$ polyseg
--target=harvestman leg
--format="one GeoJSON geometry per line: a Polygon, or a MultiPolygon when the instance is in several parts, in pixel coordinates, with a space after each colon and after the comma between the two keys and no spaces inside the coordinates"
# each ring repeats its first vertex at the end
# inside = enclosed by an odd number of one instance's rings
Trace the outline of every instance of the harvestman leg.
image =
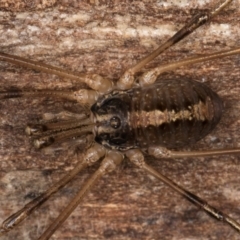
{"type": "MultiPolygon", "coordinates": [[[[0,61],[4,61],[10,63],[20,66],[39,71],[56,75],[60,77],[66,78],[70,80],[73,80],[84,83],[90,88],[103,94],[108,92],[112,90],[112,86],[113,84],[111,80],[104,78],[97,74],[91,74],[75,73],[70,71],[64,70],[60,68],[46,64],[34,61],[17,56],[4,53],[0,52],[0,61]]],[[[48,95],[48,92],[46,92],[46,95],[48,95]]]]}
{"type": "MultiPolygon", "coordinates": [[[[143,154],[139,149],[126,151],[126,156],[136,165],[157,178],[191,202],[202,209],[211,216],[216,219],[224,222],[230,225],[234,230],[240,231],[240,224],[230,217],[208,204],[208,203],[197,196],[178,185],[145,163],[143,154]]],[[[152,53],[143,59],[134,66],[126,71],[117,84],[120,88],[125,89],[131,88],[131,87],[134,82],[134,74],[140,70],[145,65],[156,57],[168,48],[184,38],[187,35],[204,23],[210,18],[217,14],[221,10],[228,5],[232,1],[225,1],[220,5],[211,12],[211,13],[203,15],[198,15],[192,18],[189,24],[186,25],[171,38],[152,53]]],[[[203,56],[188,58],[184,60],[173,63],[163,65],[153,69],[143,74],[140,78],[139,82],[141,86],[153,84],[159,75],[163,72],[174,69],[178,67],[199,62],[216,59],[220,57],[224,57],[240,53],[240,47],[230,50],[217,52],[212,54],[208,54],[203,56]]],[[[240,148],[230,149],[209,150],[184,152],[185,151],[172,151],[162,147],[152,147],[147,150],[149,154],[157,158],[161,158],[166,157],[170,158],[185,157],[208,156],[240,153],[240,148]]]]}
{"type": "Polygon", "coordinates": [[[49,239],[52,235],[62,224],[69,216],[79,204],[82,199],[85,195],[93,186],[99,178],[113,171],[122,161],[124,157],[124,155],[117,151],[113,151],[111,150],[107,152],[106,156],[101,163],[100,167],[96,171],[89,179],[84,185],[77,195],[75,196],[69,204],[59,215],[54,221],[41,236],[38,240],[45,240],[49,239]]]}
{"type": "Polygon", "coordinates": [[[74,167],[72,171],[71,171],[46,191],[36,198],[27,204],[20,210],[12,215],[8,218],[2,223],[2,227],[0,229],[0,233],[5,234],[3,233],[7,232],[16,226],[21,222],[28,216],[37,208],[47,200],[52,195],[67,184],[70,181],[82,170],[88,166],[90,166],[106,154],[106,151],[104,147],[98,144],[94,144],[93,146],[88,149],[82,157],[82,161],[78,161],[80,162],[74,167]]]}
{"type": "MultiPolygon", "coordinates": [[[[68,97],[69,92],[62,92],[62,97],[67,99],[76,100],[81,103],[91,105],[97,98],[99,94],[104,94],[109,92],[114,89],[113,83],[111,80],[104,78],[96,74],[85,74],[75,73],[56,67],[30,60],[20,57],[0,52],[0,60],[43,72],[57,75],[61,77],[66,78],[84,83],[93,90],[82,89],[76,92],[72,92],[68,97]]],[[[134,75],[141,70],[144,66],[170,47],[183,39],[199,27],[208,21],[234,0],[224,0],[223,2],[218,4],[212,11],[202,14],[197,14],[181,29],[174,35],[150,54],[141,60],[135,65],[128,69],[121,77],[117,83],[117,87],[120,89],[130,89],[134,83],[135,80],[134,75]]],[[[173,64],[169,64],[161,66],[157,70],[155,69],[149,73],[144,74],[140,81],[142,85],[146,84],[150,84],[154,82],[157,75],[164,71],[171,70],[184,65],[199,62],[215,59],[219,57],[227,56],[239,53],[239,48],[237,48],[232,50],[219,52],[202,57],[190,58],[173,64]]],[[[53,94],[60,98],[61,93],[55,93],[58,91],[42,91],[42,96],[52,94],[53,94]]]]}
{"type": "MultiPolygon", "coordinates": [[[[0,99],[23,97],[33,98],[40,97],[57,97],[76,101],[85,106],[87,105],[91,106],[97,99],[100,94],[108,92],[112,89],[112,82],[97,75],[91,75],[83,74],[77,75],[52,66],[11,55],[0,53],[0,60],[37,70],[53,74],[70,79],[77,80],[86,84],[94,90],[82,89],[78,91],[63,91],[47,90],[25,91],[18,91],[0,92],[0,99]]],[[[35,141],[35,146],[39,148],[46,145],[51,144],[50,140],[54,139],[56,143],[66,138],[73,137],[86,133],[92,132],[92,125],[90,119],[84,115],[78,115],[76,120],[75,115],[66,116],[66,113],[59,113],[61,114],[46,115],[45,117],[46,123],[37,125],[31,125],[26,128],[26,132],[30,135],[44,135],[35,141]],[[66,118],[67,120],[63,122],[54,122],[54,120],[61,118],[66,118]]],[[[22,209],[12,215],[3,222],[0,231],[0,235],[4,234],[9,231],[20,223],[53,194],[68,183],[70,181],[84,168],[91,165],[96,161],[106,155],[106,151],[104,147],[97,144],[89,148],[83,156],[81,161],[65,176],[59,181],[38,197],[24,206],[22,209]]],[[[98,178],[111,169],[111,160],[119,162],[122,158],[120,153],[115,153],[113,158],[113,152],[111,152],[104,162],[103,166],[98,170],[80,192],[77,196],[81,196],[78,202],[98,178]]],[[[56,229],[50,226],[50,234],[48,233],[49,237],[42,237],[42,239],[48,239],[56,229]]],[[[61,213],[66,216],[62,222],[71,212],[71,211],[66,215],[66,210],[61,213]]],[[[53,223],[59,225],[59,218],[53,223]]],[[[72,208],[75,202],[71,202],[69,206],[72,208]]],[[[49,151],[53,150],[51,146],[48,150],[49,151]]]]}
{"type": "Polygon", "coordinates": [[[63,187],[79,173],[84,168],[93,164],[102,157],[105,156],[98,170],[92,175],[79,192],[72,200],[68,205],[41,236],[39,239],[44,240],[49,239],[59,226],[63,223],[79,204],[79,203],[85,195],[93,186],[99,178],[112,171],[120,164],[123,158],[123,154],[119,152],[115,151],[110,151],[106,152],[106,149],[102,146],[96,143],[94,146],[87,150],[82,159],[84,159],[76,165],[72,171],[71,171],[59,181],[46,191],[23,207],[23,208],[14,214],[4,221],[0,230],[0,235],[10,230],[16,226],[28,216],[37,208],[48,199],[53,194],[63,187]]]}
{"type": "Polygon", "coordinates": [[[39,149],[45,147],[46,147],[54,143],[62,142],[65,140],[78,137],[84,135],[88,134],[92,134],[93,122],[92,124],[90,118],[87,118],[80,121],[78,120],[80,119],[75,120],[71,120],[62,122],[58,122],[37,124],[30,124],[26,127],[25,131],[28,135],[36,137],[35,138],[33,142],[35,147],[39,149]]]}
{"type": "Polygon", "coordinates": [[[148,153],[156,158],[174,158],[193,157],[200,157],[211,156],[222,155],[235,154],[239,154],[240,152],[240,148],[224,149],[214,149],[210,150],[194,151],[176,151],[170,150],[164,147],[158,146],[148,147],[148,153]]]}
{"type": "MultiPolygon", "coordinates": [[[[61,98],[73,101],[77,101],[80,105],[89,109],[96,101],[101,94],[106,93],[112,89],[112,82],[96,74],[81,74],[77,75],[71,72],[62,70],[62,69],[16,56],[3,53],[0,52],[0,60],[15,64],[21,66],[36,70],[39,70],[44,72],[53,74],[82,82],[88,85],[92,89],[81,89],[76,91],[52,90],[15,91],[10,91],[0,92],[0,99],[15,98],[23,97],[27,98],[46,97],[54,97],[61,98]]],[[[74,114],[64,112],[56,114],[45,114],[44,119],[49,123],[28,126],[26,129],[27,135],[44,135],[34,140],[35,147],[40,148],[45,147],[53,143],[62,142],[64,139],[72,137],[77,137],[82,134],[92,133],[92,125],[90,118],[88,118],[86,114],[74,114]],[[53,121],[61,119],[66,121],[58,123],[53,121]]],[[[50,153],[54,152],[54,147],[56,150],[60,146],[53,146],[44,149],[46,153],[50,153]]],[[[81,143],[81,138],[79,143],[77,139],[73,144],[81,143]]]]}
{"type": "MultiPolygon", "coordinates": [[[[145,57],[141,60],[135,65],[128,69],[121,77],[117,83],[118,88],[123,89],[130,89],[136,80],[134,76],[139,71],[147,64],[163,52],[178,42],[183,39],[199,27],[208,21],[216,15],[230,3],[234,0],[226,0],[217,5],[212,11],[206,13],[200,14],[195,15],[188,23],[175,34],[164,43],[161,45],[154,51],[145,57]]],[[[200,59],[203,57],[199,57],[199,60],[191,60],[188,64],[196,62],[200,62],[212,59],[218,58],[222,52],[213,54],[213,56],[209,55],[209,59],[200,59]]],[[[163,68],[164,71],[174,69],[179,66],[186,65],[186,63],[179,63],[181,64],[175,63],[177,64],[170,64],[171,68],[165,65],[166,70],[163,68]]],[[[149,79],[149,76],[147,76],[146,79],[141,80],[142,82],[147,83],[153,83],[156,79],[149,79]]],[[[227,54],[223,56],[233,55],[237,53],[227,54]]],[[[148,75],[148,73],[145,74],[148,75]]]]}
{"type": "MultiPolygon", "coordinates": [[[[49,228],[42,236],[41,239],[48,239],[62,222],[66,219],[82,199],[85,194],[100,177],[114,169],[114,165],[119,164],[123,157],[121,153],[113,151],[106,152],[105,148],[97,144],[93,145],[95,146],[89,148],[87,152],[83,156],[81,161],[63,178],[38,197],[26,205],[20,210],[5,220],[0,229],[0,235],[9,231],[20,223],[53,194],[68,183],[70,181],[84,168],[91,165],[97,160],[107,155],[101,166],[83,187],[82,189],[69,205],[59,216],[49,228]]],[[[40,71],[53,74],[82,82],[88,86],[93,90],[83,89],[76,91],[64,91],[46,90],[24,91],[16,91],[0,92],[0,99],[24,97],[30,98],[43,97],[56,97],[76,101],[84,106],[90,106],[95,103],[100,94],[106,93],[112,90],[113,85],[111,81],[96,74],[81,74],[77,75],[73,73],[46,64],[40,63],[12,55],[0,53],[0,60],[21,66],[40,71]]],[[[26,132],[30,135],[44,135],[37,139],[34,144],[38,148],[44,147],[50,144],[52,139],[56,142],[86,133],[92,132],[93,125],[88,117],[84,115],[78,115],[77,120],[74,115],[66,116],[66,113],[59,113],[61,114],[46,115],[45,117],[46,123],[31,125],[26,128],[26,132]],[[66,118],[67,120],[63,122],[54,122],[54,120],[61,118],[66,118]]],[[[52,152],[52,146],[47,150],[52,152]]]]}
{"type": "MultiPolygon", "coordinates": [[[[0,92],[0,99],[15,98],[23,97],[26,98],[47,97],[53,97],[66,99],[72,101],[76,101],[82,105],[85,106],[90,106],[94,103],[95,103],[99,96],[99,95],[98,91],[94,90],[84,89],[79,89],[81,90],[73,91],[53,90],[44,90],[24,91],[16,91],[0,92]]],[[[2,54],[1,52],[0,55],[2,54]]],[[[16,56],[11,56],[14,57],[16,56]]]]}
{"type": "Polygon", "coordinates": [[[220,59],[220,58],[238,54],[240,54],[240,47],[238,47],[233,49],[222,51],[217,52],[209,54],[206,54],[202,56],[187,58],[183,60],[172,63],[162,65],[158,67],[152,69],[144,73],[140,76],[139,83],[142,86],[150,85],[154,83],[159,75],[164,72],[176,69],[176,68],[196,63],[204,62],[209,60],[220,59]]]}
{"type": "MultiPolygon", "coordinates": [[[[182,187],[178,185],[157,171],[147,164],[145,163],[143,154],[140,150],[136,149],[126,151],[126,155],[130,160],[132,162],[139,167],[151,175],[155,177],[164,183],[189,201],[195,205],[199,207],[211,216],[216,219],[223,222],[228,224],[234,229],[240,232],[240,224],[229,216],[210,205],[205,201],[196,195],[186,190],[182,187]]],[[[194,151],[192,156],[195,156],[194,151]]],[[[192,154],[188,154],[189,157],[192,154]]]]}
{"type": "Polygon", "coordinates": [[[75,113],[67,111],[63,111],[56,113],[48,112],[50,113],[45,113],[42,115],[42,119],[45,121],[51,122],[52,120],[52,122],[62,120],[69,120],[73,119],[78,120],[83,120],[87,115],[83,113],[75,113]]]}
{"type": "Polygon", "coordinates": [[[40,97],[56,97],[76,101],[82,105],[88,108],[94,104],[100,95],[110,92],[113,88],[113,84],[111,80],[104,78],[99,75],[95,74],[89,74],[75,73],[56,67],[46,64],[34,61],[13,55],[8,54],[0,52],[0,61],[4,61],[10,63],[20,66],[25,67],[47,73],[53,74],[57,76],[84,83],[91,89],[81,89],[76,91],[46,90],[24,91],[16,91],[0,92],[0,99],[10,98],[25,97],[31,98],[40,97]]]}

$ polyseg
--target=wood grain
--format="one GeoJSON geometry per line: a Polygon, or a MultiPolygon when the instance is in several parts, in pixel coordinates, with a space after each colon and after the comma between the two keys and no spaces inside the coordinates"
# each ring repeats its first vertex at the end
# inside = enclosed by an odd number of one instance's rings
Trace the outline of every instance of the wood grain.
{"type": "MultiPolygon", "coordinates": [[[[1,51],[40,61],[78,72],[97,73],[115,80],[130,66],[148,53],[173,34],[195,13],[209,9],[220,1],[132,1],[128,0],[98,1],[32,1],[32,5],[27,5],[20,1],[5,0],[0,3],[0,41],[1,51]]],[[[116,172],[103,178],[60,229],[55,233],[52,239],[154,239],[239,239],[239,235],[229,227],[215,221],[162,184],[133,166],[126,161],[116,172]]],[[[24,133],[24,125],[41,117],[41,113],[79,107],[71,103],[50,99],[15,99],[0,102],[0,217],[1,221],[18,209],[65,174],[81,156],[81,151],[76,154],[68,150],[50,157],[34,149],[24,133]]],[[[224,156],[208,158],[161,160],[148,159],[148,162],[158,170],[240,221],[240,177],[239,156],[224,156]]],[[[191,148],[198,149],[233,147],[240,146],[239,114],[240,106],[240,55],[179,69],[173,72],[163,74],[162,78],[190,78],[205,82],[221,96],[225,103],[225,112],[221,121],[215,131],[191,148]]],[[[146,67],[143,71],[165,62],[173,61],[189,56],[240,46],[240,1],[234,0],[231,6],[214,19],[168,51],[146,67]]],[[[86,179],[98,166],[94,166],[80,174],[74,182],[58,193],[20,226],[0,239],[36,239],[78,190],[86,179]]],[[[63,89],[78,88],[80,84],[46,74],[32,71],[0,62],[0,89],[18,88],[25,89],[63,89]]]]}

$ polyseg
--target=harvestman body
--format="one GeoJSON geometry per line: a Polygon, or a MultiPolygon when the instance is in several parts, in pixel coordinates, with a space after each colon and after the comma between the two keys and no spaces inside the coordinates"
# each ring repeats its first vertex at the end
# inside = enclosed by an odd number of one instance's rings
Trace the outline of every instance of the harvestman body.
{"type": "Polygon", "coordinates": [[[54,151],[55,144],[69,140],[76,141],[95,138],[95,142],[88,148],[77,166],[58,182],[45,192],[4,221],[0,230],[0,234],[5,234],[21,222],[54,193],[64,186],[84,168],[91,165],[100,158],[104,158],[99,169],[95,172],[68,206],[62,211],[58,217],[41,236],[39,239],[49,239],[57,229],[61,225],[77,206],[85,194],[101,176],[115,169],[118,164],[126,157],[135,164],[163,182],[194,204],[200,207],[211,216],[230,225],[234,229],[240,232],[240,224],[230,217],[211,206],[203,200],[179,186],[146,164],[144,160],[144,153],[156,158],[169,157],[169,158],[182,157],[205,156],[240,153],[240,148],[230,149],[185,152],[168,150],[182,147],[196,142],[208,134],[217,124],[221,117],[223,108],[221,100],[216,93],[202,83],[188,80],[164,81],[159,78],[160,73],[186,65],[236,54],[240,54],[240,47],[234,49],[218,52],[200,57],[195,57],[157,67],[143,74],[139,78],[135,76],[144,66],[164,51],[188,35],[217,14],[229,4],[232,0],[226,0],[217,5],[212,11],[194,16],[189,22],[171,38],[157,49],[134,66],[128,69],[115,84],[111,81],[96,74],[86,74],[76,75],[58,68],[28,60],[16,56],[0,53],[0,60],[37,70],[80,81],[86,84],[90,89],[82,89],[75,91],[40,90],[26,91],[8,91],[0,93],[0,99],[23,97],[41,97],[48,96],[61,98],[77,102],[89,109],[87,113],[76,115],[69,113],[65,120],[59,121],[64,114],[53,114],[51,119],[45,120],[41,124],[27,125],[26,132],[35,138],[34,143],[35,147],[54,151]]]}

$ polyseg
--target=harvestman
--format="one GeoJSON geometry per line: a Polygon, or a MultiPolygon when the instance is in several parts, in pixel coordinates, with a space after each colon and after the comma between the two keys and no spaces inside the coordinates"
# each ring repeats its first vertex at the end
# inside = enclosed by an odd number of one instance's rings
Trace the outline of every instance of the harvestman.
{"type": "MultiPolygon", "coordinates": [[[[151,102],[147,102],[149,97],[146,93],[146,99],[142,99],[143,104],[139,108],[127,100],[128,96],[133,96],[133,103],[138,97],[144,89],[151,89],[152,85],[158,92],[158,87],[166,86],[166,92],[174,91],[178,95],[180,91],[176,87],[176,81],[165,84],[155,82],[161,73],[186,65],[228,56],[240,53],[240,47],[198,57],[194,57],[157,67],[143,74],[138,78],[134,76],[148,63],[164,51],[181,40],[217,14],[229,4],[232,0],[226,0],[217,5],[212,11],[194,16],[186,25],[167,41],[135,65],[127,70],[115,85],[111,80],[103,78],[96,74],[81,74],[77,76],[70,72],[51,66],[0,52],[0,60],[74,80],[85,83],[90,89],[82,89],[75,91],[40,90],[26,91],[8,91],[0,93],[0,99],[23,97],[43,97],[50,96],[75,101],[88,108],[89,114],[70,114],[62,113],[54,115],[43,123],[27,126],[26,133],[36,137],[34,144],[36,148],[46,148],[50,151],[54,151],[54,144],[71,138],[74,144],[74,140],[81,136],[92,139],[88,136],[95,135],[95,142],[87,149],[80,162],[64,177],[45,192],[4,221],[0,230],[3,235],[21,222],[54,193],[64,186],[84,168],[91,165],[99,159],[104,158],[99,168],[90,178],[71,202],[60,214],[39,239],[49,239],[56,230],[68,217],[77,206],[87,192],[101,176],[114,170],[120,163],[125,156],[136,165],[160,180],[213,217],[230,225],[234,229],[240,232],[240,224],[230,217],[216,209],[200,198],[179,186],[144,162],[144,152],[156,158],[169,157],[168,158],[206,156],[240,153],[240,148],[186,152],[166,149],[167,146],[176,147],[198,141],[213,129],[220,119],[222,111],[221,101],[215,93],[203,85],[192,81],[186,82],[186,87],[184,88],[185,81],[180,81],[183,90],[187,92],[192,83],[197,90],[199,98],[197,104],[191,96],[192,92],[184,99],[189,101],[190,107],[178,102],[180,110],[176,111],[171,105],[178,98],[173,96],[168,99],[163,99],[167,105],[165,110],[161,111],[151,102]],[[163,141],[160,146],[160,140],[154,139],[155,135],[151,131],[152,126],[159,128],[162,123],[172,127],[176,119],[183,122],[190,121],[199,122],[210,121],[209,125],[197,136],[183,136],[184,130],[178,130],[183,134],[168,142],[163,141]],[[141,136],[142,133],[132,134],[135,125],[145,129],[149,136],[141,136]],[[135,135],[143,142],[136,144],[137,140],[125,133],[135,135]],[[114,107],[120,112],[115,114],[111,111],[114,107]],[[137,121],[132,124],[126,116],[137,121]],[[156,109],[146,110],[151,105],[156,109]],[[131,109],[138,109],[138,112],[130,112],[131,109]],[[60,118],[65,118],[65,121],[56,121],[60,118]],[[146,103],[146,109],[142,106],[146,103]],[[91,105],[91,115],[89,109],[91,105]],[[123,132],[118,132],[119,128],[123,132]],[[128,102],[129,106],[124,103],[128,102]]],[[[174,131],[178,133],[177,127],[174,131]]]]}

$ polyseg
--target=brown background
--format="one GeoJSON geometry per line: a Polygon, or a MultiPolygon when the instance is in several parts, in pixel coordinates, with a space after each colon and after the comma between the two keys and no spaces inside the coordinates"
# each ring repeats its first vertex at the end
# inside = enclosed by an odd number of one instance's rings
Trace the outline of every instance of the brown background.
{"type": "MultiPolygon", "coordinates": [[[[160,43],[169,37],[187,21],[195,13],[208,9],[219,1],[117,1],[71,1],[71,5],[64,1],[31,1],[31,5],[25,5],[23,1],[4,0],[0,4],[0,41],[1,51],[29,58],[80,72],[97,73],[115,80],[133,63],[152,50],[160,43]]],[[[126,161],[116,172],[103,178],[61,228],[57,231],[52,239],[218,239],[239,239],[239,235],[227,226],[217,222],[160,183],[126,161]]],[[[50,99],[15,99],[0,102],[0,220],[4,219],[62,176],[66,170],[71,169],[81,154],[75,155],[70,150],[53,156],[47,156],[33,148],[24,133],[24,126],[46,112],[72,108],[72,103],[57,101],[50,99]]],[[[161,160],[148,159],[149,163],[163,173],[240,221],[240,162],[239,156],[224,156],[208,158],[161,160]]],[[[222,120],[215,131],[192,148],[197,149],[236,147],[240,145],[239,117],[240,101],[240,55],[180,69],[169,73],[163,74],[163,78],[184,77],[204,81],[217,92],[224,100],[226,107],[222,120]]],[[[234,1],[229,8],[175,47],[165,53],[146,68],[185,57],[240,46],[240,8],[239,1],[234,1]]],[[[83,182],[96,168],[96,166],[79,175],[76,181],[59,193],[19,227],[1,239],[36,239],[77,191],[83,182]]],[[[78,84],[46,74],[20,68],[0,62],[0,89],[13,88],[69,88],[80,86],[78,84]]]]}

